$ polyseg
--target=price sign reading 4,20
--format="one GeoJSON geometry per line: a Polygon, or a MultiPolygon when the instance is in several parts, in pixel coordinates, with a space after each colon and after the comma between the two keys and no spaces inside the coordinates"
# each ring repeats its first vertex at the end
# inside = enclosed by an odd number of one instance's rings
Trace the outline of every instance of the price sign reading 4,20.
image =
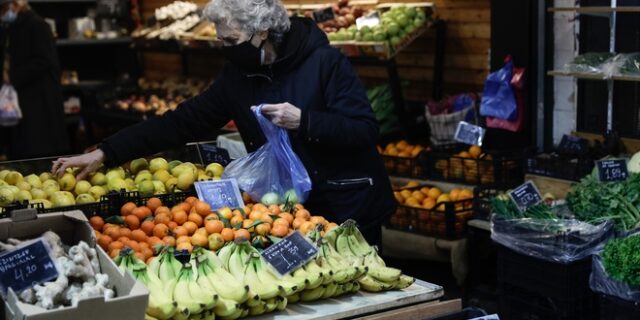
{"type": "Polygon", "coordinates": [[[598,172],[599,176],[599,180],[603,182],[609,182],[622,181],[627,179],[628,175],[627,164],[625,159],[613,159],[609,160],[604,160],[596,161],[596,165],[598,172]]]}
{"type": "Polygon", "coordinates": [[[268,263],[272,265],[277,272],[281,275],[285,275],[295,270],[317,255],[318,250],[313,244],[306,240],[302,234],[298,231],[297,231],[279,241],[262,252],[262,256],[268,263]]]}
{"type": "Polygon", "coordinates": [[[35,284],[57,278],[58,272],[52,258],[48,247],[45,243],[43,239],[37,239],[8,252],[0,254],[0,288],[2,294],[5,298],[9,287],[12,288],[15,292],[19,292],[32,286],[35,284]]]}
{"type": "Polygon", "coordinates": [[[512,200],[518,208],[519,210],[523,211],[530,207],[539,203],[543,200],[535,184],[531,181],[527,181],[526,183],[516,188],[508,194],[512,200]]]}

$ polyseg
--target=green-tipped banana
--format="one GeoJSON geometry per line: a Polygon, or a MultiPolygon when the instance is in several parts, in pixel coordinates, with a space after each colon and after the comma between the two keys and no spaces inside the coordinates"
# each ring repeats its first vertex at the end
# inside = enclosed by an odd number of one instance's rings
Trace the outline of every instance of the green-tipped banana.
{"type": "Polygon", "coordinates": [[[221,317],[233,315],[241,306],[237,302],[223,298],[219,298],[216,305],[213,309],[213,310],[216,315],[221,317]]]}
{"type": "Polygon", "coordinates": [[[405,275],[401,275],[398,280],[399,281],[396,281],[394,285],[394,289],[402,289],[406,288],[410,286],[415,282],[415,278],[405,275]]]}
{"type": "MultiPolygon", "coordinates": [[[[288,281],[283,277],[282,279],[278,279],[269,269],[265,268],[262,262],[260,257],[251,258],[254,260],[257,276],[263,283],[268,284],[270,283],[279,286],[281,293],[285,296],[290,295],[296,292],[300,291],[296,284],[288,281]]],[[[271,299],[269,298],[263,298],[266,299],[271,299]]]]}
{"type": "MultiPolygon", "coordinates": [[[[286,297],[287,300],[289,304],[291,304],[296,303],[300,301],[300,293],[296,293],[286,297]]],[[[309,290],[311,289],[306,289],[309,290]]]]}
{"type": "Polygon", "coordinates": [[[266,313],[266,303],[262,302],[260,302],[257,306],[249,308],[249,315],[252,316],[262,315],[262,314],[266,313]]]}
{"type": "Polygon", "coordinates": [[[259,295],[251,291],[248,293],[249,297],[245,302],[246,306],[249,307],[255,307],[259,305],[262,301],[259,295]]]}
{"type": "Polygon", "coordinates": [[[266,313],[272,312],[276,309],[278,305],[278,301],[277,299],[282,297],[277,297],[275,298],[269,299],[265,301],[266,307],[265,305],[265,309],[266,313]]]}
{"type": "MultiPolygon", "coordinates": [[[[313,289],[321,285],[323,280],[323,273],[321,272],[308,272],[304,266],[294,272],[293,275],[299,277],[303,277],[307,279],[308,281],[304,289],[313,289]]],[[[313,261],[308,261],[307,265],[311,263],[316,263],[313,261]]]]}
{"type": "Polygon", "coordinates": [[[327,287],[327,285],[323,285],[319,287],[314,289],[309,290],[305,290],[300,293],[300,300],[304,302],[308,302],[313,301],[320,299],[323,295],[327,287]]]}
{"type": "Polygon", "coordinates": [[[188,314],[191,315],[199,314],[204,310],[205,304],[204,304],[192,297],[189,288],[190,274],[191,272],[190,267],[184,267],[181,271],[176,284],[174,291],[173,298],[177,303],[180,310],[188,309],[188,314]]]}
{"type": "Polygon", "coordinates": [[[351,262],[355,260],[357,256],[353,255],[355,254],[351,251],[349,244],[348,236],[344,233],[341,234],[337,236],[335,250],[343,257],[349,261],[351,262]]]}
{"type": "Polygon", "coordinates": [[[212,294],[204,290],[204,286],[195,281],[190,281],[188,284],[189,292],[192,298],[204,305],[204,310],[209,310],[213,309],[217,302],[219,298],[217,294],[212,294]]]}
{"type": "Polygon", "coordinates": [[[367,275],[372,277],[377,280],[384,283],[392,283],[398,280],[402,274],[400,270],[395,268],[380,266],[371,266],[368,270],[367,275]]]}
{"type": "Polygon", "coordinates": [[[368,254],[373,250],[367,243],[363,244],[358,241],[356,237],[352,234],[351,234],[347,236],[347,238],[350,250],[357,256],[364,256],[368,254]]]}
{"type": "Polygon", "coordinates": [[[165,293],[164,288],[157,275],[156,275],[148,271],[143,280],[149,291],[149,300],[146,313],[158,319],[162,320],[169,319],[178,312],[177,303],[170,297],[172,296],[165,293]]]}
{"type": "Polygon", "coordinates": [[[249,284],[251,290],[256,294],[263,300],[270,299],[275,297],[280,293],[280,289],[277,284],[271,283],[263,283],[259,277],[257,273],[256,265],[252,260],[246,267],[244,273],[245,283],[249,284]]]}
{"type": "Polygon", "coordinates": [[[245,310],[247,311],[247,315],[248,313],[248,309],[238,308],[236,312],[235,311],[232,315],[221,317],[219,318],[222,320],[234,320],[242,317],[245,310]]]}
{"type": "Polygon", "coordinates": [[[276,310],[281,311],[285,310],[288,304],[288,299],[285,297],[277,297],[278,301],[278,303],[276,309],[276,310]]]}
{"type": "Polygon", "coordinates": [[[226,245],[218,250],[217,255],[220,260],[221,261],[223,266],[228,269],[229,267],[229,261],[231,256],[233,252],[236,248],[236,244],[229,244],[231,245],[226,245]]]}
{"type": "Polygon", "coordinates": [[[358,280],[358,282],[361,288],[362,289],[369,292],[379,292],[387,290],[393,288],[393,284],[389,284],[378,281],[370,276],[366,275],[358,280]]]}
{"type": "Polygon", "coordinates": [[[338,284],[335,282],[328,284],[327,286],[324,293],[323,294],[322,299],[327,299],[333,297],[336,293],[338,289],[339,284],[338,284]]]}
{"type": "Polygon", "coordinates": [[[221,297],[235,301],[239,303],[244,303],[249,297],[249,286],[237,281],[234,276],[222,268],[218,268],[214,270],[211,270],[209,265],[204,265],[204,269],[206,270],[206,277],[209,281],[210,284],[221,297]]]}
{"type": "Polygon", "coordinates": [[[354,281],[353,283],[352,281],[353,286],[351,290],[352,293],[354,293],[358,292],[361,288],[360,283],[358,281],[354,281]]]}
{"type": "Polygon", "coordinates": [[[231,255],[229,258],[229,262],[227,270],[235,277],[237,281],[242,282],[243,280],[244,275],[243,271],[246,264],[242,259],[240,250],[236,249],[231,255]]]}

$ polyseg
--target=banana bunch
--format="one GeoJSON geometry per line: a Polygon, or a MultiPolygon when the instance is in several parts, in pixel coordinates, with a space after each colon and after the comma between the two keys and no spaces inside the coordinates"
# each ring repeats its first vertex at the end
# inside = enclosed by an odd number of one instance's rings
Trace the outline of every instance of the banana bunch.
{"type": "Polygon", "coordinates": [[[137,280],[141,281],[149,289],[149,299],[146,313],[146,317],[150,319],[155,319],[162,320],[175,318],[184,318],[188,316],[188,310],[180,308],[178,304],[173,298],[173,292],[177,281],[162,282],[158,274],[150,271],[145,263],[140,260],[133,255],[133,250],[128,250],[122,250],[120,255],[116,259],[116,264],[123,270],[129,270],[137,280]]]}
{"type": "Polygon", "coordinates": [[[376,249],[369,245],[355,225],[355,221],[349,220],[340,226],[333,229],[325,236],[326,241],[333,244],[336,252],[346,260],[351,262],[351,266],[359,266],[368,268],[366,275],[359,277],[358,282],[362,289],[369,292],[378,292],[396,289],[403,289],[411,285],[416,279],[402,274],[401,270],[391,267],[387,267],[384,261],[378,254],[376,249]]]}

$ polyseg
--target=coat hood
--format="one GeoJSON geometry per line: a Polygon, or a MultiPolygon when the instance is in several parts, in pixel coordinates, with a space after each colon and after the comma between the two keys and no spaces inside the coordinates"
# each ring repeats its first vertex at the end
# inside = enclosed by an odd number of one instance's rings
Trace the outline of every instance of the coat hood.
{"type": "Polygon", "coordinates": [[[312,19],[304,17],[291,17],[291,26],[285,37],[281,46],[278,50],[278,57],[274,63],[273,68],[276,72],[285,72],[296,67],[308,57],[309,57],[314,50],[323,46],[328,46],[329,42],[327,36],[316,24],[312,19]]]}

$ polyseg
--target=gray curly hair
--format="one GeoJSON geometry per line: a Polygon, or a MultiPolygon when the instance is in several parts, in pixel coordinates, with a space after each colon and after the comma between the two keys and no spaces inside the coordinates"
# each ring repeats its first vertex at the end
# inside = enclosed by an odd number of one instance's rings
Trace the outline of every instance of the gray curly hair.
{"type": "Polygon", "coordinates": [[[280,0],[211,0],[206,6],[204,10],[204,16],[214,23],[238,27],[251,34],[261,31],[269,31],[269,38],[276,43],[280,43],[290,27],[290,21],[286,10],[280,0]]]}

